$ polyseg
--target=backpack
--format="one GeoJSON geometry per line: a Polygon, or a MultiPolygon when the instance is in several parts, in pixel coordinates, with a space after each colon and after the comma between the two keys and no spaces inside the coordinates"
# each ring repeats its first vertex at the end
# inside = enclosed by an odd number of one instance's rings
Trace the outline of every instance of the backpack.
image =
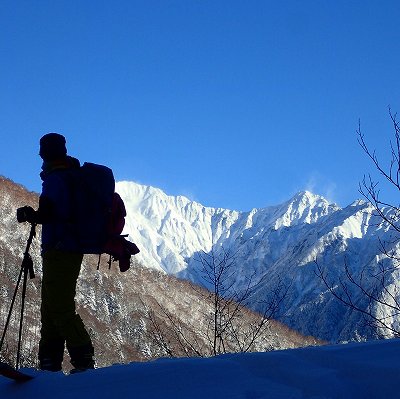
{"type": "Polygon", "coordinates": [[[99,267],[101,254],[106,253],[110,255],[109,265],[111,268],[111,260],[119,261],[119,266],[121,273],[129,269],[131,255],[135,255],[140,252],[137,246],[121,235],[125,224],[126,210],[123,200],[115,190],[115,182],[112,170],[106,166],[85,162],[81,167],[75,170],[72,179],[72,224],[79,248],[85,254],[99,254],[99,267]]]}

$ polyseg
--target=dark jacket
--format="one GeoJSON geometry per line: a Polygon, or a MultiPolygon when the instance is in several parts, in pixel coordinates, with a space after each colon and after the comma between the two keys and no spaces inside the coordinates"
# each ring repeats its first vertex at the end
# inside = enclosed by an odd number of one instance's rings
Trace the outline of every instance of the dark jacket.
{"type": "Polygon", "coordinates": [[[72,220],[72,199],[71,186],[70,182],[75,170],[80,167],[78,159],[67,157],[64,160],[51,163],[44,163],[41,175],[43,181],[42,186],[42,191],[39,201],[39,207],[37,213],[37,222],[42,224],[42,251],[44,252],[53,249],[64,251],[79,252],[78,245],[76,241],[76,234],[73,227],[72,220]]]}

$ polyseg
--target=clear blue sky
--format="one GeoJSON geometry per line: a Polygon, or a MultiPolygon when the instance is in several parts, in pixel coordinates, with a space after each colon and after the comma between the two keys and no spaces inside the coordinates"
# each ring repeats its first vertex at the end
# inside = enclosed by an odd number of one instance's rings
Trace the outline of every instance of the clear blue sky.
{"type": "Polygon", "coordinates": [[[111,165],[118,180],[130,180],[158,187],[172,195],[183,194],[208,206],[245,210],[280,203],[298,191],[308,189],[344,206],[359,198],[358,183],[372,167],[358,145],[355,132],[360,118],[368,142],[384,159],[392,131],[387,106],[400,113],[400,2],[359,0],[306,1],[128,0],[110,1],[72,0],[0,0],[0,124],[1,144],[0,173],[34,191],[40,191],[38,144],[40,136],[53,130],[67,136],[69,153],[82,160],[111,165]]]}

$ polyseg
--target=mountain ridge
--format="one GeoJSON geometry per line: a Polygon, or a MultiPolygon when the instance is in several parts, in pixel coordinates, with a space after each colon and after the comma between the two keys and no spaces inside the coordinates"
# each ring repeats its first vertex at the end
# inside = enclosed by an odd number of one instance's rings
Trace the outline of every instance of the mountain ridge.
{"type": "MultiPolygon", "coordinates": [[[[394,336],[390,331],[379,331],[368,326],[361,313],[354,312],[337,301],[319,277],[316,262],[328,276],[334,287],[338,288],[338,282],[346,278],[346,266],[351,274],[358,275],[366,270],[378,272],[382,262],[393,268],[387,279],[387,287],[381,287],[379,294],[391,301],[390,295],[400,303],[399,273],[392,260],[382,253],[381,242],[387,242],[390,250],[400,253],[399,240],[374,211],[373,207],[364,200],[356,200],[346,207],[342,208],[320,196],[306,191],[301,191],[288,200],[280,204],[263,208],[255,208],[246,212],[204,206],[183,196],[170,196],[156,188],[126,181],[116,183],[116,188],[124,200],[128,213],[124,232],[139,246],[141,252],[135,259],[148,268],[204,285],[201,275],[201,254],[217,252],[223,249],[234,254],[236,271],[232,281],[232,288],[242,290],[249,278],[256,276],[258,285],[252,297],[254,310],[261,310],[256,306],[282,283],[288,288],[284,310],[277,315],[278,320],[305,335],[332,342],[367,339],[394,336]]],[[[7,257],[21,254],[21,242],[16,240],[16,228],[7,213],[3,222],[4,239],[16,244],[6,249],[7,257]]],[[[387,308],[376,306],[372,309],[375,315],[386,319],[395,327],[400,324],[399,316],[388,312],[387,308]]],[[[354,291],[354,297],[363,309],[368,309],[368,300],[359,292],[354,291]]],[[[17,195],[33,202],[32,193],[21,192],[17,195]]],[[[367,288],[373,287],[373,274],[365,282],[367,288]]]]}
{"type": "MultiPolygon", "coordinates": [[[[231,284],[237,289],[244,289],[246,280],[255,273],[261,284],[254,296],[254,303],[265,297],[282,282],[290,288],[285,311],[278,316],[280,320],[302,333],[333,342],[377,337],[381,334],[367,327],[362,315],[343,306],[330,294],[321,279],[317,277],[316,261],[336,281],[346,277],[345,264],[355,274],[361,273],[363,268],[378,268],[381,259],[380,242],[392,242],[394,236],[375,213],[373,207],[363,200],[356,200],[344,208],[308,191],[300,191],[287,201],[277,205],[254,209],[244,212],[205,207],[184,197],[168,196],[160,190],[147,190],[153,195],[141,201],[141,192],[133,182],[117,182],[117,189],[126,202],[128,214],[126,231],[142,250],[142,255],[152,260],[153,268],[202,284],[201,277],[199,255],[222,249],[234,252],[237,270],[231,284]],[[130,201],[130,190],[134,191],[136,204],[130,201]]],[[[354,293],[364,309],[368,306],[367,300],[358,293],[354,293]]],[[[376,310],[382,317],[386,317],[384,309],[376,310]]],[[[398,323],[395,316],[392,323],[398,323]]]]}

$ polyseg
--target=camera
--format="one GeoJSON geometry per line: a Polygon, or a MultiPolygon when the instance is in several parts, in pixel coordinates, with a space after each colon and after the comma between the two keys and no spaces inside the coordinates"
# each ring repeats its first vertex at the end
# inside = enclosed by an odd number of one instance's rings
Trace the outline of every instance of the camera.
{"type": "Polygon", "coordinates": [[[32,207],[28,206],[23,206],[25,207],[18,208],[17,211],[17,221],[20,223],[28,222],[31,223],[33,222],[35,214],[35,210],[32,207]]]}

